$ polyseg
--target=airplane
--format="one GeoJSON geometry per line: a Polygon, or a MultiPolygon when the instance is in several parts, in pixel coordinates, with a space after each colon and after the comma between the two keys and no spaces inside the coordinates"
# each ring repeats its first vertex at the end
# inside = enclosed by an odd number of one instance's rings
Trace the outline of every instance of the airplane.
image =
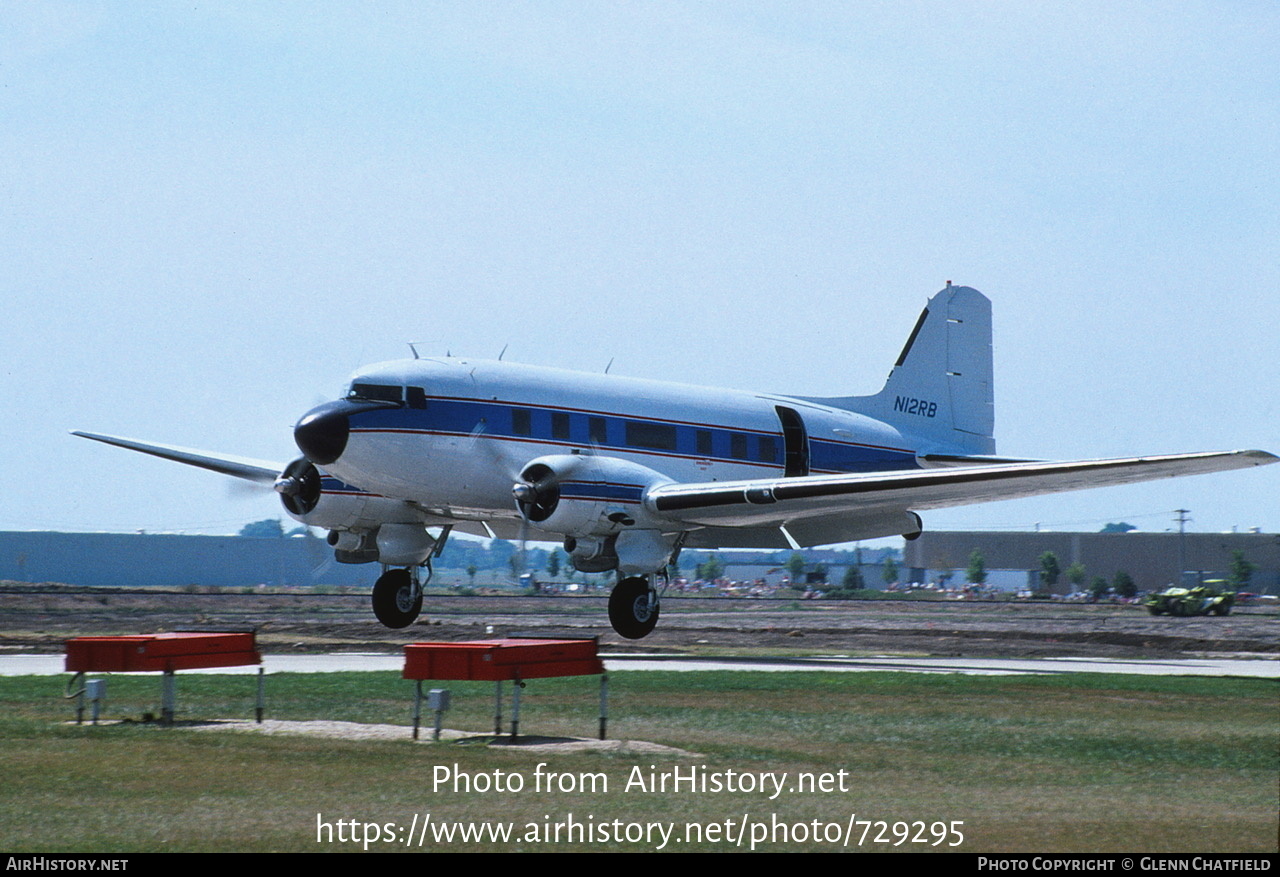
{"type": "Polygon", "coordinates": [[[927,302],[880,392],[873,395],[826,398],[734,391],[453,356],[415,358],[372,365],[352,376],[345,396],[310,409],[296,423],[293,436],[302,456],[285,465],[81,431],[75,435],[275,487],[288,514],[305,525],[324,528],[338,562],[382,564],[372,592],[373,614],[388,628],[408,627],[422,610],[424,579],[453,531],[492,538],[561,540],[576,570],[617,574],[607,607],[611,625],[623,638],[640,639],[655,629],[668,567],[683,548],[791,549],[889,536],[919,537],[923,510],[1271,464],[1280,458],[1258,450],[1053,462],[995,456],[990,301],[976,289],[949,284],[927,302]]]}

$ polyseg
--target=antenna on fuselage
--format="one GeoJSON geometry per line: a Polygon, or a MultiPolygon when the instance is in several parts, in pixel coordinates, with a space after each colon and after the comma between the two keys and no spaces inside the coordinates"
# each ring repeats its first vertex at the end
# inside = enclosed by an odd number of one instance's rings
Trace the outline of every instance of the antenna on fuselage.
{"type": "Polygon", "coordinates": [[[509,341],[506,345],[505,343],[498,357],[498,361],[502,361],[504,355],[509,346],[509,341]]]}
{"type": "Polygon", "coordinates": [[[423,342],[406,342],[410,348],[413,354],[413,358],[417,361],[420,357],[419,353],[416,348],[416,344],[423,342]]]}
{"type": "Polygon", "coordinates": [[[604,374],[608,374],[613,363],[615,358],[612,356],[604,371],[604,374]]]}

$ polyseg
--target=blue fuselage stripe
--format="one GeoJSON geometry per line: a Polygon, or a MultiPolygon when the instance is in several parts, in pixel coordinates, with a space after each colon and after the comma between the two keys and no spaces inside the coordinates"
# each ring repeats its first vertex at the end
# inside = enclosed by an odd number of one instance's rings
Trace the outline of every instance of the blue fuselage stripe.
{"type": "MultiPolygon", "coordinates": [[[[711,461],[783,469],[784,438],[781,428],[776,432],[658,419],[560,407],[523,405],[510,402],[436,398],[428,399],[426,408],[386,408],[352,415],[352,432],[387,432],[466,436],[477,432],[484,437],[562,445],[566,447],[711,461]],[[628,424],[654,428],[644,435],[658,435],[661,439],[643,445],[627,443],[628,424]],[[516,410],[524,422],[516,429],[516,410]]],[[[809,437],[810,470],[815,474],[884,471],[916,467],[914,452],[903,449],[809,437]]]]}

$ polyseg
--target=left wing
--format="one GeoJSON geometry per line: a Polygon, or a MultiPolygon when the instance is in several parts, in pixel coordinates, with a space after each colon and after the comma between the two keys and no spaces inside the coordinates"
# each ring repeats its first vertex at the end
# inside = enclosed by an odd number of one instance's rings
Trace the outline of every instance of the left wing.
{"type": "Polygon", "coordinates": [[[73,435],[232,476],[246,480],[271,485],[278,479],[285,467],[280,464],[250,458],[212,453],[178,446],[146,442],[120,437],[73,430],[73,435]]]}
{"type": "Polygon", "coordinates": [[[940,469],[663,485],[649,490],[645,501],[651,512],[663,518],[706,527],[784,527],[792,522],[848,516],[859,518],[885,517],[914,510],[925,510],[1180,476],[1266,465],[1280,461],[1276,456],[1260,449],[1129,458],[1062,462],[1027,462],[940,469]]]}

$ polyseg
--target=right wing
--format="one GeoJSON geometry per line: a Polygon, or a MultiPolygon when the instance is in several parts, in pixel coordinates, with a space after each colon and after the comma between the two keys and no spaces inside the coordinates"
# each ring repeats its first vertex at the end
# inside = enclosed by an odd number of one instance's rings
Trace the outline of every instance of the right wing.
{"type": "Polygon", "coordinates": [[[1260,449],[1144,457],[1060,462],[1027,462],[934,469],[662,485],[649,490],[645,501],[650,510],[663,518],[687,524],[714,527],[783,527],[798,521],[835,523],[844,518],[883,517],[900,513],[994,501],[1270,464],[1280,459],[1260,449]]]}

